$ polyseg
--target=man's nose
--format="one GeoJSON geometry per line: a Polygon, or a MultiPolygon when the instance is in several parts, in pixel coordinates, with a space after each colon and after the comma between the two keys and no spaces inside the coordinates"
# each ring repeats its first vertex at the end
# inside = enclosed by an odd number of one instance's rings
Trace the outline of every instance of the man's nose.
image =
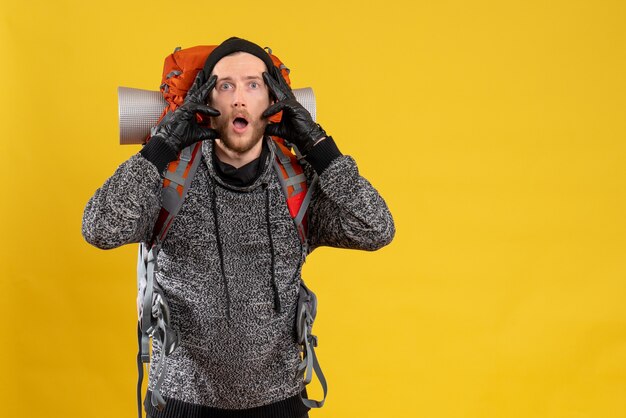
{"type": "Polygon", "coordinates": [[[233,105],[235,108],[246,107],[246,102],[245,97],[241,89],[236,89],[234,93],[233,101],[233,105]]]}

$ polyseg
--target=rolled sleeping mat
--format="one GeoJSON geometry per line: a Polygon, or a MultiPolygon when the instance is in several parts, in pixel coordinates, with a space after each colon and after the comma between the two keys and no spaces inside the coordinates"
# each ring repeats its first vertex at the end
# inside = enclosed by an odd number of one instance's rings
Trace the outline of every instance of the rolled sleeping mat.
{"type": "MultiPolygon", "coordinates": [[[[151,128],[157,124],[158,120],[167,104],[160,91],[154,91],[123,87],[118,87],[118,103],[120,138],[120,144],[143,144],[150,133],[151,128]]],[[[312,88],[308,88],[292,89],[296,98],[311,114],[314,120],[316,120],[316,103],[314,93],[312,88]]]]}

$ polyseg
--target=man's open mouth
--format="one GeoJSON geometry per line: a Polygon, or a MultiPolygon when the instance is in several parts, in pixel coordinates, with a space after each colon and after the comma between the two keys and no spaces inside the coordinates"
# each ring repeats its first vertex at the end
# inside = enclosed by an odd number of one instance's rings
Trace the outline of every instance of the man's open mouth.
{"type": "Polygon", "coordinates": [[[248,122],[245,118],[241,117],[238,117],[234,119],[233,124],[236,129],[244,129],[248,124],[248,122]]]}

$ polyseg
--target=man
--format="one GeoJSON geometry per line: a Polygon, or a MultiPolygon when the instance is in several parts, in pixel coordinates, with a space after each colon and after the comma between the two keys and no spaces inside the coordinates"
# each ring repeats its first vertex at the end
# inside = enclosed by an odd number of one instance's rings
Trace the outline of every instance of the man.
{"type": "MultiPolygon", "coordinates": [[[[307,253],[320,246],[375,250],[389,243],[396,231],[386,204],[373,187],[359,175],[354,159],[341,154],[336,145],[295,98],[267,53],[254,43],[230,37],[210,54],[182,106],[161,124],[145,147],[121,166],[92,197],[85,209],[82,232],[88,242],[102,249],[148,240],[160,209],[162,174],[182,149],[202,139],[202,160],[183,204],[158,255],[158,271],[155,276],[171,309],[172,326],[180,335],[180,345],[166,360],[169,368],[160,390],[168,404],[161,412],[146,402],[147,413],[153,417],[252,417],[299,418],[307,416],[308,408],[301,403],[302,381],[296,377],[300,353],[294,330],[301,269],[307,253]],[[308,180],[318,175],[309,209],[308,248],[302,245],[290,216],[279,180],[272,166],[275,151],[267,134],[281,137],[296,145],[305,158],[303,164],[308,180]],[[210,129],[197,124],[196,113],[210,117],[210,129]],[[282,111],[281,123],[268,124],[269,116],[282,111]]],[[[160,355],[160,346],[153,346],[153,359],[160,355]]],[[[150,372],[152,386],[155,373],[153,360],[150,372]]]]}

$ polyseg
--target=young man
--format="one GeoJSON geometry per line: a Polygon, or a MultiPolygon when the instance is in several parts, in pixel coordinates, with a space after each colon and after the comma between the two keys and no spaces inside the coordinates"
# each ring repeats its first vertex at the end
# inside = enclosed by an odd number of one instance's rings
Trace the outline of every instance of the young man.
{"type": "MultiPolygon", "coordinates": [[[[168,404],[161,412],[146,401],[146,412],[154,418],[211,417],[245,417],[302,418],[308,411],[299,398],[304,386],[296,376],[300,354],[294,330],[301,269],[307,253],[320,246],[375,250],[389,243],[395,234],[393,220],[383,199],[365,178],[360,176],[353,158],[341,154],[336,145],[295,98],[267,53],[254,43],[230,37],[210,54],[182,106],[161,124],[145,148],[122,164],[89,201],[82,220],[85,240],[102,249],[149,240],[161,205],[162,174],[182,149],[202,139],[202,159],[183,204],[158,255],[159,270],[154,274],[171,309],[172,326],[180,335],[180,346],[166,358],[168,370],[160,390],[168,404]],[[318,175],[309,209],[308,248],[301,243],[288,210],[279,179],[272,166],[275,152],[268,135],[279,136],[296,145],[305,158],[304,170],[309,181],[318,175]],[[195,113],[210,117],[211,129],[197,125],[195,113]],[[282,122],[268,125],[268,117],[282,110],[282,122]]],[[[159,358],[160,346],[154,345],[152,358],[159,358]]],[[[150,371],[152,391],[155,373],[154,360],[150,371]]]]}

